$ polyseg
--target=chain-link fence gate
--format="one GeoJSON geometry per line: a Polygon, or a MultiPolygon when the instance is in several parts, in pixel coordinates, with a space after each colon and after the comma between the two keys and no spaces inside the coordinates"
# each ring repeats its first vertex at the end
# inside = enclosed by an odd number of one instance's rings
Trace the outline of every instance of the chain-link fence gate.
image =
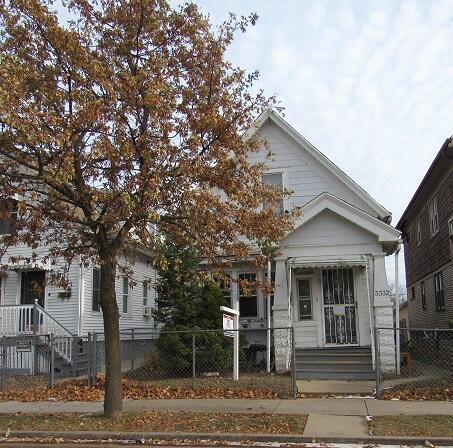
{"type": "Polygon", "coordinates": [[[453,329],[443,329],[393,328],[377,328],[376,333],[376,394],[378,398],[383,398],[395,396],[402,398],[410,398],[451,399],[453,388],[453,329]],[[400,358],[398,367],[396,350],[398,338],[400,345],[400,358]]]}

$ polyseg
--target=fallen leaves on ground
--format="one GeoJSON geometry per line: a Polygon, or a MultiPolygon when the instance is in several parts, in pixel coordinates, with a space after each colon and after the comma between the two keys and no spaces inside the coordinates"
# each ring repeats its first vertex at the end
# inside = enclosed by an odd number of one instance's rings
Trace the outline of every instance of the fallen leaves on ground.
{"type": "Polygon", "coordinates": [[[388,390],[383,391],[380,398],[389,400],[391,399],[408,400],[423,400],[442,401],[453,400],[453,383],[451,387],[434,388],[430,387],[402,388],[398,389],[396,388],[388,390]]]}
{"type": "MultiPolygon", "coordinates": [[[[223,387],[203,387],[199,388],[158,386],[154,384],[123,379],[123,398],[130,399],[183,399],[188,398],[193,399],[216,398],[247,399],[273,399],[278,398],[278,394],[271,389],[223,387]]],[[[44,387],[25,389],[13,389],[0,392],[0,401],[22,401],[26,402],[48,400],[53,399],[57,401],[99,401],[104,399],[104,378],[100,377],[96,386],[87,386],[85,381],[75,380],[59,383],[51,389],[44,387]]]]}
{"type": "Polygon", "coordinates": [[[110,420],[98,415],[83,415],[78,413],[66,414],[46,414],[42,415],[30,414],[18,414],[0,415],[0,430],[20,430],[63,431],[134,431],[157,432],[221,433],[298,434],[303,432],[307,418],[305,415],[275,415],[263,413],[217,413],[153,411],[134,413],[123,413],[121,420],[110,420]]]}

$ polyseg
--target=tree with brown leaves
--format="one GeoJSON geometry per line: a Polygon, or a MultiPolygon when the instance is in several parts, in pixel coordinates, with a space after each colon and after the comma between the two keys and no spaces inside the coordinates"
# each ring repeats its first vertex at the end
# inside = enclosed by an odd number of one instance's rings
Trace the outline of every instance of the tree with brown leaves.
{"type": "Polygon", "coordinates": [[[0,198],[6,204],[14,198],[15,232],[0,239],[2,254],[10,245],[24,243],[31,247],[47,246],[49,260],[63,259],[69,263],[79,257],[86,263],[98,263],[101,267],[100,303],[103,313],[106,347],[105,416],[118,418],[122,408],[119,319],[114,282],[120,268],[119,257],[125,255],[131,261],[138,248],[151,248],[159,261],[159,239],[153,229],[160,229],[175,240],[189,243],[212,263],[227,255],[232,259],[249,256],[252,248],[268,246],[280,240],[291,227],[293,215],[276,216],[272,207],[261,207],[262,202],[277,204],[280,192],[261,184],[264,166],[248,164],[247,154],[258,149],[263,142],[242,137],[258,113],[274,104],[274,99],[250,92],[258,73],[249,74],[225,61],[225,52],[236,34],[255,22],[256,16],[237,18],[233,15],[221,26],[215,30],[193,2],[174,9],[164,0],[68,0],[64,2],[66,22],[59,20],[52,0],[0,0],[0,198]]]}

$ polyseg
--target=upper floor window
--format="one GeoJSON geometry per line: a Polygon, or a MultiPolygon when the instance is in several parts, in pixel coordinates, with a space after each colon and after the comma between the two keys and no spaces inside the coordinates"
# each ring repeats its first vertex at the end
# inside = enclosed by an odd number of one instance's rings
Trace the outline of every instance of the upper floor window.
{"type": "Polygon", "coordinates": [[[239,305],[240,317],[258,317],[258,302],[257,289],[253,286],[246,288],[246,284],[251,284],[256,282],[256,273],[241,273],[238,277],[239,280],[243,282],[243,284],[239,286],[239,305]]]}
{"type": "Polygon", "coordinates": [[[431,236],[435,235],[438,231],[439,229],[438,208],[437,200],[437,196],[436,195],[429,201],[428,206],[429,215],[430,227],[430,234],[431,236]]]}
{"type": "Polygon", "coordinates": [[[100,288],[101,274],[101,270],[98,268],[93,268],[92,279],[92,310],[95,311],[100,311],[100,288]]]}
{"type": "Polygon", "coordinates": [[[144,307],[148,306],[148,290],[149,292],[148,284],[145,280],[143,283],[143,305],[144,307]]]}
{"type": "Polygon", "coordinates": [[[6,235],[11,234],[14,230],[15,225],[17,217],[17,201],[13,200],[0,200],[0,235],[6,235]]]}
{"type": "MultiPolygon", "coordinates": [[[[264,184],[271,185],[280,189],[283,190],[283,177],[282,173],[270,173],[262,176],[262,183],[264,184]]],[[[284,212],[284,204],[283,197],[280,197],[275,205],[275,210],[276,216],[281,216],[284,212]]],[[[270,205],[268,201],[263,201],[263,209],[267,209],[270,205]]]]}
{"type": "Polygon", "coordinates": [[[411,290],[411,299],[414,300],[416,299],[415,287],[412,287],[411,290]]]}
{"type": "Polygon", "coordinates": [[[436,301],[436,311],[444,311],[445,309],[445,302],[443,285],[443,281],[442,272],[440,272],[434,275],[434,277],[435,303],[436,301]]]}
{"type": "Polygon", "coordinates": [[[417,218],[416,227],[416,232],[417,246],[419,246],[420,245],[422,240],[421,227],[420,217],[417,218]]]}
{"type": "Polygon", "coordinates": [[[421,283],[421,297],[422,309],[425,310],[426,310],[426,294],[425,283],[423,280],[421,283]]]}
{"type": "Polygon", "coordinates": [[[448,223],[449,235],[450,239],[453,239],[453,216],[449,219],[448,223]]]}

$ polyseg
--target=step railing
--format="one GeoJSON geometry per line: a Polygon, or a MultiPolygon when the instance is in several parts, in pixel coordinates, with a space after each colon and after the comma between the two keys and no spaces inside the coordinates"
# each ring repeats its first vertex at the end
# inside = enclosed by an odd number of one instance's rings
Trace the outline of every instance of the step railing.
{"type": "Polygon", "coordinates": [[[72,359],[72,341],[74,334],[54,318],[36,302],[35,304],[23,305],[8,305],[0,306],[0,336],[11,336],[32,335],[36,336],[53,334],[51,335],[55,336],[54,342],[56,352],[70,362],[72,359]]]}

